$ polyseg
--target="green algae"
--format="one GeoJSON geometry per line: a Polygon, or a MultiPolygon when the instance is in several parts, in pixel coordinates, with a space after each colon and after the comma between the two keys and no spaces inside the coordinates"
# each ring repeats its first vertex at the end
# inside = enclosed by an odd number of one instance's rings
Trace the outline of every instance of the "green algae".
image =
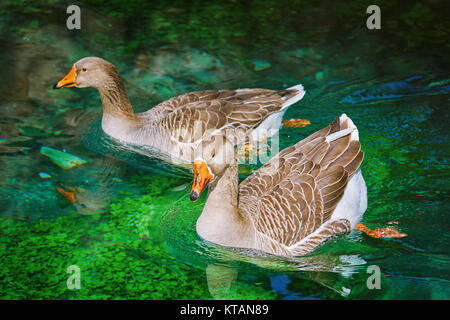
{"type": "MultiPolygon", "coordinates": [[[[145,188],[142,196],[122,196],[113,201],[107,214],[100,216],[81,216],[73,211],[54,220],[40,220],[32,223],[6,218],[0,218],[0,251],[7,253],[0,256],[1,269],[0,274],[0,299],[212,299],[207,287],[206,275],[172,257],[162,244],[163,238],[159,229],[160,214],[171,205],[167,198],[160,195],[173,185],[175,179],[165,179],[161,177],[152,177],[159,182],[159,188],[145,188]],[[69,290],[66,283],[69,276],[66,269],[72,265],[77,265],[81,271],[81,288],[77,290],[69,290]]],[[[229,296],[235,299],[267,299],[276,297],[273,293],[257,286],[253,287],[240,282],[229,296]]],[[[147,179],[132,178],[136,185],[146,185],[147,179]]]]}
{"type": "MultiPolygon", "coordinates": [[[[135,198],[132,202],[128,199],[112,204],[111,214],[104,217],[81,217],[76,214],[60,217],[53,221],[42,220],[32,224],[8,219],[1,219],[1,250],[10,254],[1,256],[2,271],[0,272],[2,299],[115,299],[119,298],[136,299],[191,299],[204,298],[206,294],[201,277],[196,277],[193,271],[184,266],[176,264],[163,249],[156,245],[157,239],[140,239],[143,226],[149,228],[149,219],[143,224],[139,217],[153,214],[151,210],[146,210],[150,195],[142,201],[135,198]],[[68,277],[66,270],[69,265],[79,265],[82,274],[81,289],[73,291],[67,289],[66,282],[68,277]]],[[[153,222],[152,227],[157,228],[153,222]]]]}
{"type": "Polygon", "coordinates": [[[3,268],[0,274],[2,299],[115,299],[119,298],[136,299],[180,299],[184,298],[195,299],[204,297],[205,291],[202,287],[201,278],[195,281],[195,275],[188,268],[169,266],[175,262],[169,260],[166,253],[148,241],[137,240],[124,242],[117,236],[124,223],[114,220],[105,222],[82,220],[72,217],[61,217],[53,222],[44,221],[28,226],[21,222],[2,221],[2,228],[7,228],[6,232],[2,232],[1,245],[3,252],[10,252],[9,256],[3,254],[1,260],[3,268]],[[69,265],[79,265],[82,276],[81,289],[77,291],[68,290],[66,284],[68,276],[66,271],[69,265]],[[116,235],[111,235],[114,229],[116,235]],[[134,254],[138,249],[139,255],[134,254]]]}

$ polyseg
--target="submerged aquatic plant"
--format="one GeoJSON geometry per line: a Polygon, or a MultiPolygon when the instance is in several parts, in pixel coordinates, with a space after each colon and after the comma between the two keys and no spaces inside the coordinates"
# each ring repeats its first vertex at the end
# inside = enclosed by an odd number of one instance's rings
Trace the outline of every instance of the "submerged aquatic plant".
{"type": "MultiPolygon", "coordinates": [[[[68,215],[59,217],[53,220],[39,220],[35,222],[20,221],[4,217],[0,218],[0,265],[0,299],[211,299],[205,274],[175,259],[164,247],[159,222],[162,213],[170,206],[171,202],[168,197],[162,195],[177,180],[173,178],[152,177],[160,183],[158,187],[148,185],[148,178],[141,178],[134,176],[132,180],[136,186],[148,186],[141,190],[147,193],[141,196],[123,194],[112,201],[109,211],[104,215],[82,216],[73,211],[68,215]],[[72,265],[77,265],[81,271],[81,289],[71,291],[67,286],[68,277],[67,268],[72,265]]],[[[240,283],[232,294],[235,299],[274,298],[274,293],[258,287],[251,287],[240,283]]]]}

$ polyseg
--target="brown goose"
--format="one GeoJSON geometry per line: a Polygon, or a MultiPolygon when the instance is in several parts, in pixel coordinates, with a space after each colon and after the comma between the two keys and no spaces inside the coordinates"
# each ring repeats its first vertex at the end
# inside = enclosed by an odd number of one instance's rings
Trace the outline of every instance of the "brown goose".
{"type": "Polygon", "coordinates": [[[194,202],[207,184],[211,182],[209,193],[202,213],[197,222],[196,227],[198,233],[203,239],[223,246],[249,248],[280,256],[297,256],[307,254],[333,235],[349,231],[356,227],[367,207],[367,190],[360,168],[364,155],[360,147],[358,130],[349,117],[344,114],[329,125],[290,147],[283,150],[253,174],[248,177],[239,185],[236,156],[231,156],[235,150],[227,143],[219,161],[216,155],[194,164],[195,175],[191,198],[194,202]],[[226,160],[222,162],[224,153],[228,155],[226,160]]]}
{"type": "Polygon", "coordinates": [[[123,142],[144,146],[151,147],[171,156],[172,162],[191,163],[195,157],[202,157],[201,150],[208,150],[210,145],[214,142],[213,136],[222,134],[225,129],[235,129],[245,135],[252,130],[252,137],[257,138],[263,131],[273,135],[281,125],[281,119],[287,107],[298,101],[304,96],[305,92],[301,84],[284,90],[277,91],[261,89],[212,90],[193,92],[181,95],[165,101],[143,113],[134,113],[125,88],[123,81],[114,65],[101,58],[93,57],[87,57],[76,62],[69,73],[55,85],[54,89],[69,87],[94,87],[99,91],[103,107],[102,128],[109,135],[123,142]]]}

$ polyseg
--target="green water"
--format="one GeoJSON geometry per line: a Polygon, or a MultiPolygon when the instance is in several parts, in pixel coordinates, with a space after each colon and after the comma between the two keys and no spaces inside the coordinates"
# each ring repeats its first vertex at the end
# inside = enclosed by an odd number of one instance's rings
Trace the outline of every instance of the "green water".
{"type": "MultiPolygon", "coordinates": [[[[191,3],[176,2],[130,3],[94,1],[78,2],[82,11],[81,31],[66,29],[66,4],[58,1],[6,1],[0,5],[0,105],[0,299],[324,299],[450,299],[448,194],[449,136],[448,118],[450,83],[449,65],[449,21],[444,12],[445,1],[433,1],[426,5],[416,2],[379,2],[382,12],[382,30],[368,30],[365,24],[368,1],[334,4],[321,1],[191,3]],[[284,118],[307,118],[312,124],[304,128],[281,128],[280,148],[291,145],[324,126],[344,112],[358,125],[365,158],[362,167],[368,190],[368,207],[362,222],[371,228],[384,227],[390,223],[409,236],[396,240],[372,239],[357,231],[334,238],[307,257],[286,259],[221,248],[204,242],[195,233],[195,223],[204,203],[205,194],[195,205],[188,200],[191,173],[116,144],[100,131],[101,112],[99,94],[93,89],[51,90],[52,85],[68,72],[73,63],[84,56],[101,56],[114,63],[124,78],[131,101],[136,111],[143,111],[172,96],[194,90],[251,87],[279,89],[302,83],[308,92],[303,100],[289,108],[284,118]],[[88,163],[68,170],[62,170],[39,152],[43,145],[83,157],[88,163]],[[77,265],[81,271],[81,289],[67,289],[67,267],[77,265]],[[368,290],[368,266],[377,265],[381,272],[381,288],[368,290]],[[55,190],[58,186],[70,191],[69,186],[77,187],[82,197],[74,205],[55,190]]],[[[248,166],[243,169],[248,173],[257,168],[248,166]]]]}

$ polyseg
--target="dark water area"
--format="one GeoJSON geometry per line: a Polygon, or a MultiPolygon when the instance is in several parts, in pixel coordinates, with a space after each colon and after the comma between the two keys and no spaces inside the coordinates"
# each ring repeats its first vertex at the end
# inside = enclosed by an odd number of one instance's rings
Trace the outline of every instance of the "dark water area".
{"type": "MultiPolygon", "coordinates": [[[[75,1],[81,9],[81,30],[67,30],[66,1],[4,1],[0,4],[0,224],[0,299],[434,299],[450,299],[449,216],[449,159],[450,25],[446,1],[381,1],[381,30],[369,30],[366,26],[368,1],[231,1],[227,2],[177,1],[75,1]],[[289,108],[284,119],[308,119],[312,124],[302,128],[283,127],[280,131],[280,149],[291,145],[330,123],[337,116],[346,113],[358,127],[362,149],[366,152],[362,170],[368,189],[368,208],[361,222],[372,228],[393,225],[408,236],[400,239],[373,239],[356,230],[332,239],[308,256],[290,259],[259,255],[253,252],[226,249],[203,241],[196,233],[195,224],[206,198],[191,204],[188,194],[193,173],[154,158],[144,151],[119,144],[101,131],[100,122],[102,112],[99,94],[94,88],[52,90],[53,85],[69,71],[73,63],[86,56],[100,56],[115,64],[121,74],[135,111],[142,112],[173,96],[196,90],[255,87],[281,89],[302,83],[307,92],[303,100],[289,108]],[[46,146],[81,158],[85,163],[65,170],[42,153],[46,146]],[[67,267],[77,264],[83,277],[80,290],[67,289],[67,267]],[[381,289],[367,287],[368,267],[375,265],[381,270],[381,289]],[[77,201],[73,204],[56,188],[77,194],[77,201]]],[[[243,167],[242,178],[251,173],[257,166],[243,167]]]]}

